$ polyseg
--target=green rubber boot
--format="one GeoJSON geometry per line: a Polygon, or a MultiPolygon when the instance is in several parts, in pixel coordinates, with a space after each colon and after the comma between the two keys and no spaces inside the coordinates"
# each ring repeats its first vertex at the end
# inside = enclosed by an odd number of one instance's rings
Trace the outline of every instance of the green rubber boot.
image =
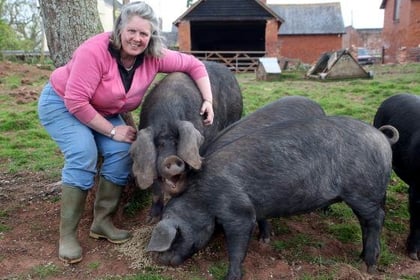
{"type": "Polygon", "coordinates": [[[84,191],[76,187],[72,187],[64,185],[62,186],[60,219],[60,229],[59,252],[59,259],[70,264],[80,262],[82,259],[82,249],[77,238],[77,228],[84,210],[87,191],[84,191]]]}
{"type": "Polygon", "coordinates": [[[104,238],[113,243],[118,244],[128,241],[131,237],[131,235],[129,231],[119,229],[114,226],[112,220],[112,215],[116,212],[120,198],[121,193],[123,188],[109,181],[100,176],[98,189],[96,195],[94,207],[94,219],[90,231],[90,237],[97,239],[104,238]]]}

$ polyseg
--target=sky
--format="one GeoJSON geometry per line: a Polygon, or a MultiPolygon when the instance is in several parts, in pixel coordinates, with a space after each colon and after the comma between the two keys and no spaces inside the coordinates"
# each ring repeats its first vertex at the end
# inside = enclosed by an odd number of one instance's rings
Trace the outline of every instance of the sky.
{"type": "MultiPolygon", "coordinates": [[[[355,28],[383,28],[383,20],[384,10],[379,8],[383,0],[267,0],[267,4],[291,4],[314,3],[322,3],[341,2],[341,9],[345,26],[351,25],[355,28]]],[[[187,0],[143,0],[149,4],[162,19],[163,31],[170,31],[172,28],[172,23],[187,10],[186,6],[187,0]]],[[[192,1],[196,2],[197,0],[192,1]]]]}

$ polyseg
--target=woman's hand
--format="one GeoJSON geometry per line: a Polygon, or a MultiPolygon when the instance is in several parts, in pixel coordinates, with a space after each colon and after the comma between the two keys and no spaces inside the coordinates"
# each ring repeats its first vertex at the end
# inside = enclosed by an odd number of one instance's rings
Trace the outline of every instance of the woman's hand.
{"type": "Polygon", "coordinates": [[[203,118],[204,125],[210,125],[213,123],[214,115],[213,107],[212,102],[208,100],[204,100],[201,107],[200,114],[201,115],[202,115],[204,119],[203,118]]]}
{"type": "Polygon", "coordinates": [[[136,139],[137,130],[131,126],[127,125],[121,125],[114,127],[115,129],[115,134],[112,138],[113,140],[123,142],[131,143],[135,141],[136,139]]]}

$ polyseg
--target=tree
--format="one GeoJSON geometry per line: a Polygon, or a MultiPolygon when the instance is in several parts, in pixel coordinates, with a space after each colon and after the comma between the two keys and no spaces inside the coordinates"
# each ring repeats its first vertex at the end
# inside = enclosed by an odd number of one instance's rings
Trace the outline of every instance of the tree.
{"type": "Polygon", "coordinates": [[[0,37],[0,49],[19,50],[40,50],[42,40],[41,19],[38,12],[36,1],[30,0],[0,0],[0,30],[1,28],[0,37]]]}
{"type": "Polygon", "coordinates": [[[84,41],[90,37],[103,31],[97,7],[97,0],[75,0],[71,1],[51,0],[39,0],[40,7],[48,46],[51,59],[56,67],[61,66],[70,60],[71,56],[76,48],[84,41]]]}
{"type": "Polygon", "coordinates": [[[0,50],[14,50],[18,48],[19,48],[19,42],[16,37],[15,33],[10,26],[1,20],[0,21],[0,50]]]}
{"type": "Polygon", "coordinates": [[[187,0],[187,2],[186,7],[189,8],[192,4],[193,0],[187,0]]]}

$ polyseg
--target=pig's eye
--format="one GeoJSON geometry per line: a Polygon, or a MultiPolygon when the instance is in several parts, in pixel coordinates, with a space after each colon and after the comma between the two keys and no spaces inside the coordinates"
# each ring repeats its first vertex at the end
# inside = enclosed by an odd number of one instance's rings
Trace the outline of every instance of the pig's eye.
{"type": "Polygon", "coordinates": [[[177,139],[176,139],[173,137],[167,137],[164,139],[160,139],[156,141],[156,145],[157,149],[163,149],[167,147],[176,147],[177,143],[177,139]]]}
{"type": "Polygon", "coordinates": [[[159,141],[157,145],[157,148],[160,149],[165,147],[165,143],[163,141],[159,141]]]}

